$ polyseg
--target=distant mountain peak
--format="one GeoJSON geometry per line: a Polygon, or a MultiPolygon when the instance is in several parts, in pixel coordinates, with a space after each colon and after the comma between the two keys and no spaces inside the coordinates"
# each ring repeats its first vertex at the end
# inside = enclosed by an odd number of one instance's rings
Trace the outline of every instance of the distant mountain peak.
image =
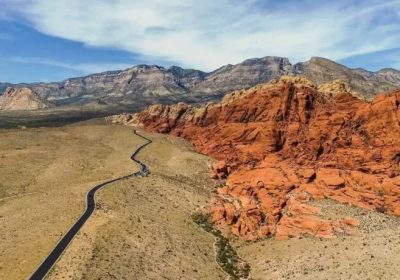
{"type": "Polygon", "coordinates": [[[384,73],[388,72],[393,73],[400,73],[400,70],[399,70],[392,68],[385,68],[381,69],[375,72],[378,73],[384,73]]]}
{"type": "Polygon", "coordinates": [[[25,110],[32,110],[43,109],[48,108],[54,106],[49,102],[42,99],[38,96],[30,89],[25,87],[17,88],[7,87],[4,94],[0,98],[0,110],[6,111],[25,110]]]}
{"type": "MultiPolygon", "coordinates": [[[[400,71],[392,69],[383,69],[377,72],[372,72],[362,69],[352,69],[331,60],[316,56],[305,62],[291,64],[288,58],[276,56],[266,56],[259,58],[251,58],[234,65],[228,64],[210,72],[205,72],[194,69],[186,69],[179,66],[173,66],[166,68],[162,66],[141,64],[122,70],[99,73],[82,77],[73,78],[57,83],[39,83],[10,85],[16,88],[26,87],[30,89],[42,99],[53,101],[58,105],[78,105],[100,100],[105,101],[109,104],[138,104],[158,102],[160,98],[164,100],[196,102],[219,99],[224,94],[233,90],[246,89],[258,84],[267,82],[285,75],[297,75],[304,76],[317,85],[339,79],[348,85],[349,89],[358,93],[366,99],[370,99],[378,93],[395,89],[400,86],[400,71]]],[[[6,86],[0,83],[0,92],[4,92],[6,86]]]]}

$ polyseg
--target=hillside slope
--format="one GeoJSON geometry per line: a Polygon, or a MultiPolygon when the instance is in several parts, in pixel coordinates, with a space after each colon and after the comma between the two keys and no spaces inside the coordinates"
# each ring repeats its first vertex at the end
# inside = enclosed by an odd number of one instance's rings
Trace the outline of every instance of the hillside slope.
{"type": "Polygon", "coordinates": [[[54,106],[49,102],[44,100],[36,94],[29,88],[14,88],[8,87],[3,95],[0,96],[0,111],[6,111],[29,110],[35,110],[48,108],[54,106]]]}

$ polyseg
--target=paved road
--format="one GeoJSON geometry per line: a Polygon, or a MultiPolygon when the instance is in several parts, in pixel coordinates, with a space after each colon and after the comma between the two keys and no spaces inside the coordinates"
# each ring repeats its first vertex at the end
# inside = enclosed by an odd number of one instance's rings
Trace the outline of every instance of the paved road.
{"type": "Polygon", "coordinates": [[[130,159],[140,165],[140,171],[136,172],[136,173],[117,178],[107,181],[95,186],[88,192],[86,196],[87,206],[85,211],[82,215],[58,243],[53,250],[47,257],[40,265],[35,272],[31,275],[30,280],[40,280],[45,277],[72,240],[94,211],[96,207],[95,194],[98,190],[114,182],[118,181],[134,176],[146,176],[150,173],[148,168],[145,164],[135,158],[141,150],[148,145],[152,143],[151,140],[139,134],[134,129],[134,134],[146,140],[146,143],[140,146],[133,152],[130,159]]]}
{"type": "Polygon", "coordinates": [[[152,143],[152,140],[149,139],[139,134],[138,134],[136,130],[134,130],[134,133],[138,136],[146,140],[146,143],[145,143],[137,148],[132,154],[130,158],[133,161],[140,165],[140,170],[133,175],[137,176],[139,175],[143,176],[146,176],[150,174],[149,168],[143,163],[136,159],[136,157],[140,151],[148,145],[152,143]]]}

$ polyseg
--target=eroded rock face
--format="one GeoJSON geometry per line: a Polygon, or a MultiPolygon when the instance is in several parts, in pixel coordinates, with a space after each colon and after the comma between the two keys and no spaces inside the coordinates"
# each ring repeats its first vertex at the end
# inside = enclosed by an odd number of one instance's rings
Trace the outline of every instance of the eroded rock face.
{"type": "Polygon", "coordinates": [[[8,87],[3,95],[0,96],[0,110],[8,111],[21,110],[35,110],[48,108],[53,106],[51,103],[44,100],[34,93],[28,88],[16,88],[8,87]]]}
{"type": "Polygon", "coordinates": [[[308,235],[331,237],[339,233],[355,234],[358,222],[349,216],[338,220],[328,220],[321,218],[320,209],[310,205],[310,201],[327,198],[355,206],[400,216],[400,91],[378,96],[371,102],[361,100],[347,92],[329,92],[329,86],[322,93],[311,81],[298,77],[283,77],[277,81],[227,95],[221,103],[207,105],[197,108],[182,103],[170,106],[154,105],[139,114],[110,117],[109,121],[126,124],[141,125],[149,130],[162,133],[171,133],[185,138],[192,142],[200,152],[222,161],[212,168],[213,178],[226,180],[225,185],[218,189],[218,195],[213,199],[211,208],[214,222],[221,227],[229,228],[233,233],[251,240],[272,234],[279,239],[308,235]]]}

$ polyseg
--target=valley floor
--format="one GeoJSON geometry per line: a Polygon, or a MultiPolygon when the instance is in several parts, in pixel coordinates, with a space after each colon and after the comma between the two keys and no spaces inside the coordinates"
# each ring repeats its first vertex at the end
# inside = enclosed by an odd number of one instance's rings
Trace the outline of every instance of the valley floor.
{"type": "MultiPolygon", "coordinates": [[[[198,207],[206,203],[212,190],[212,182],[208,177],[209,159],[194,152],[186,144],[165,138],[157,138],[149,149],[144,149],[142,160],[149,164],[153,175],[147,178],[134,178],[109,186],[97,193],[98,208],[64,254],[48,278],[53,279],[158,279],[223,279],[225,275],[214,261],[213,246],[214,238],[192,221],[191,215],[198,207]]],[[[138,169],[129,158],[131,151],[144,140],[133,135],[131,128],[87,122],[58,128],[38,128],[22,130],[0,130],[0,234],[0,279],[26,279],[85,209],[85,193],[96,183],[133,172],[138,169]]]]}
{"type": "Polygon", "coordinates": [[[209,159],[194,152],[182,141],[168,137],[159,137],[141,132],[141,134],[152,139],[153,143],[145,148],[137,157],[150,167],[151,175],[145,178],[132,178],[101,191],[97,198],[99,207],[82,232],[80,232],[50,275],[49,279],[225,279],[226,275],[219,268],[216,263],[213,248],[214,238],[199,227],[190,217],[201,206],[206,204],[212,190],[212,183],[209,177],[209,159]]]}
{"type": "MultiPolygon", "coordinates": [[[[149,166],[152,173],[148,178],[133,178],[108,186],[97,193],[98,209],[83,227],[49,275],[48,279],[227,279],[226,275],[215,262],[214,237],[199,227],[190,217],[195,211],[208,203],[215,187],[209,176],[210,158],[195,153],[191,147],[183,141],[173,137],[142,133],[154,141],[139,154],[138,158],[149,166]]],[[[23,130],[0,130],[0,279],[26,279],[85,208],[85,193],[96,183],[133,172],[138,169],[129,159],[130,152],[143,141],[133,134],[131,128],[90,121],[57,128],[35,128],[23,130]]],[[[242,258],[251,265],[251,279],[396,279],[400,272],[400,220],[385,215],[325,201],[318,202],[326,216],[342,215],[347,212],[361,221],[360,235],[326,240],[308,238],[279,241],[271,239],[255,242],[245,242],[234,238],[232,244],[242,258]]]]}

